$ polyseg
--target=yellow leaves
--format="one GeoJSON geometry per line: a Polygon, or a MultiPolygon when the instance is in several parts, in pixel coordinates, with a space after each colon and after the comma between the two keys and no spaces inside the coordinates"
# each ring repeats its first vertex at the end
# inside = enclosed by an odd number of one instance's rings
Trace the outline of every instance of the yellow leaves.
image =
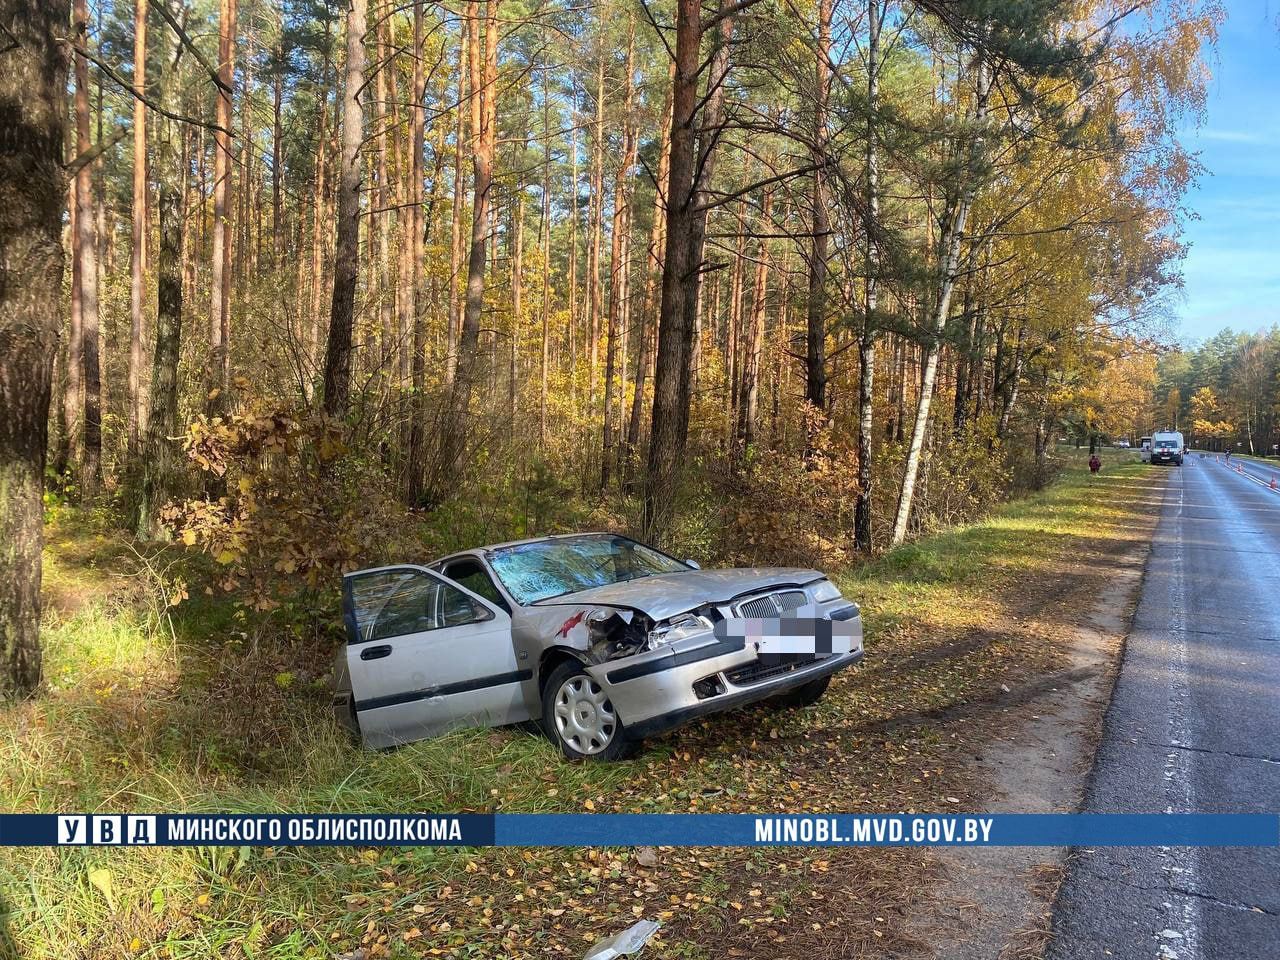
{"type": "Polygon", "coordinates": [[[583,807],[589,811],[595,811],[596,806],[593,800],[589,799],[584,801],[583,807]]]}
{"type": "Polygon", "coordinates": [[[99,891],[107,901],[110,908],[114,910],[116,906],[113,888],[113,880],[112,873],[107,868],[90,868],[87,873],[87,879],[90,885],[99,891]]]}

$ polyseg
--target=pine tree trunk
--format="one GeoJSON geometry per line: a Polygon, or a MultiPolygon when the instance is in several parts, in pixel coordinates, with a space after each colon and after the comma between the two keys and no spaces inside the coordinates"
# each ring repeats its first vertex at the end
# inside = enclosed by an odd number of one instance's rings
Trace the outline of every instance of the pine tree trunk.
{"type": "MultiPolygon", "coordinates": [[[[71,251],[71,275],[67,337],[63,360],[65,370],[62,399],[62,432],[55,469],[62,482],[80,462],[83,422],[83,334],[81,300],[80,261],[76,254],[77,238],[77,204],[76,194],[77,178],[72,177],[69,182],[67,199],[68,217],[67,246],[71,251]]],[[[73,122],[66,127],[74,138],[75,126],[73,122]]],[[[69,152],[75,154],[75,143],[72,139],[69,152]]]]}
{"type": "Polygon", "coordinates": [[[458,95],[452,204],[449,286],[449,299],[446,342],[445,389],[451,390],[456,372],[458,335],[462,320],[459,278],[464,251],[463,214],[463,197],[465,186],[465,170],[466,140],[463,105],[466,101],[465,84],[470,59],[469,46],[471,33],[470,18],[464,18],[460,32],[457,74],[458,78],[458,95]]]}
{"type": "Polygon", "coordinates": [[[726,356],[725,369],[728,382],[727,445],[731,446],[736,438],[736,428],[740,406],[740,391],[741,381],[740,352],[742,299],[745,269],[745,242],[747,229],[744,197],[739,200],[735,216],[736,232],[734,256],[730,287],[730,298],[726,337],[726,356]]]}
{"type": "Polygon", "coordinates": [[[480,7],[484,25],[482,57],[481,52],[480,21],[472,13],[472,98],[475,105],[473,113],[473,206],[467,289],[463,324],[459,340],[459,360],[441,447],[440,470],[432,499],[451,489],[461,467],[470,401],[480,365],[478,346],[484,297],[491,195],[496,138],[497,65],[499,30],[498,16],[501,0],[486,0],[480,7]]]}
{"type": "Polygon", "coordinates": [[[323,408],[327,414],[340,418],[345,416],[349,403],[355,292],[358,279],[361,163],[360,148],[363,141],[363,117],[360,98],[365,63],[364,40],[366,29],[367,0],[350,0],[347,15],[346,58],[342,121],[342,151],[338,190],[337,233],[333,292],[325,362],[323,408]]]}
{"type": "MultiPolygon", "coordinates": [[[[603,172],[605,89],[605,57],[602,19],[597,64],[596,89],[596,111],[593,126],[593,140],[589,203],[588,276],[588,376],[590,409],[594,412],[598,389],[599,347],[602,305],[601,256],[604,181],[603,172]]],[[[601,6],[601,18],[605,9],[601,6]]]]}
{"type": "Polygon", "coordinates": [[[511,236],[511,328],[509,333],[508,408],[508,430],[514,436],[517,407],[517,372],[520,337],[523,326],[523,268],[524,196],[517,186],[517,195],[513,202],[511,236]]]}
{"type": "Polygon", "coordinates": [[[866,273],[863,323],[859,333],[858,458],[858,488],[854,511],[855,548],[865,553],[873,548],[872,516],[874,472],[872,462],[872,438],[874,411],[873,395],[876,345],[876,311],[878,307],[879,251],[872,234],[879,221],[879,163],[876,116],[879,103],[881,0],[868,0],[867,92],[866,175],[866,220],[864,224],[866,273]]]}
{"type": "Polygon", "coordinates": [[[678,0],[676,10],[676,36],[670,143],[670,163],[667,187],[667,229],[654,381],[654,395],[644,499],[643,529],[650,539],[668,524],[688,431],[689,398],[687,375],[692,329],[689,299],[697,296],[688,279],[698,268],[691,242],[695,217],[693,208],[696,153],[696,129],[701,38],[701,0],[678,0]]]}
{"type": "Polygon", "coordinates": [[[415,0],[413,19],[413,56],[412,89],[408,104],[411,112],[408,154],[408,196],[411,205],[406,217],[407,234],[401,241],[407,257],[407,317],[410,329],[410,368],[413,393],[409,408],[411,424],[408,463],[408,498],[411,505],[418,505],[422,499],[426,471],[425,452],[426,440],[424,299],[422,295],[422,208],[423,194],[422,155],[424,134],[422,97],[423,77],[424,10],[422,0],[415,0]]]}
{"type": "Polygon", "coordinates": [[[181,331],[183,304],[182,255],[184,223],[181,208],[185,170],[176,143],[179,134],[176,122],[163,117],[158,120],[156,170],[159,184],[158,199],[160,240],[157,265],[158,283],[158,307],[152,376],[152,401],[144,442],[136,530],[140,539],[157,540],[164,536],[159,514],[169,498],[179,469],[177,448],[172,438],[177,432],[178,374],[181,351],[181,331]]]}
{"type": "Polygon", "coordinates": [[[145,324],[144,320],[145,292],[147,200],[146,108],[141,99],[146,87],[146,37],[148,0],[135,0],[134,88],[140,99],[134,100],[133,121],[133,162],[130,279],[130,345],[128,369],[128,402],[127,439],[130,456],[137,452],[140,438],[140,428],[145,419],[146,402],[141,373],[144,360],[145,324]]]}
{"type": "MultiPolygon", "coordinates": [[[[101,387],[99,357],[99,317],[96,233],[91,164],[84,164],[76,175],[75,255],[79,266],[79,286],[81,335],[80,362],[83,372],[83,445],[79,479],[82,491],[89,496],[95,492],[101,478],[101,387]]],[[[88,95],[88,62],[83,56],[75,56],[75,75],[76,151],[85,155],[92,147],[88,95]]],[[[86,43],[88,19],[86,0],[73,0],[74,31],[79,43],[86,43]]]]}
{"type": "Polygon", "coordinates": [[[611,482],[611,474],[616,455],[616,439],[615,407],[620,408],[621,402],[615,385],[620,353],[626,351],[623,335],[623,314],[628,291],[629,272],[627,263],[629,246],[625,241],[630,223],[630,191],[631,169],[636,162],[637,142],[632,115],[634,88],[633,64],[635,31],[633,20],[630,25],[624,69],[625,73],[623,107],[622,157],[615,175],[610,270],[610,299],[608,308],[601,473],[601,489],[607,489],[611,482]]]}
{"type": "Polygon", "coordinates": [[[811,200],[813,237],[811,242],[807,314],[805,401],[813,408],[814,414],[825,418],[827,414],[826,385],[826,296],[829,220],[827,209],[824,165],[827,161],[827,115],[830,85],[830,75],[832,0],[818,0],[818,43],[816,49],[814,123],[812,159],[816,169],[813,175],[811,200]]]}
{"type": "Polygon", "coordinates": [[[543,129],[543,160],[542,201],[540,225],[540,247],[542,259],[542,287],[539,416],[539,442],[545,444],[547,427],[548,381],[550,353],[550,243],[551,221],[551,144],[550,107],[548,78],[549,70],[545,65],[542,71],[543,129]]]}
{"type": "Polygon", "coordinates": [[[272,244],[273,266],[279,267],[283,265],[284,249],[283,192],[283,179],[284,167],[282,113],[284,67],[282,62],[284,55],[282,47],[276,49],[273,82],[272,161],[272,244]]]}
{"type": "Polygon", "coordinates": [[[328,143],[328,59],[326,55],[321,74],[319,130],[316,142],[315,165],[315,193],[313,199],[313,214],[311,246],[310,305],[304,355],[304,381],[305,399],[310,403],[314,392],[324,286],[324,270],[323,263],[326,227],[325,205],[328,143]]]}
{"type": "Polygon", "coordinates": [[[708,72],[709,95],[704,110],[704,140],[699,150],[696,143],[702,39],[702,0],[678,0],[676,7],[675,75],[673,84],[670,168],[667,187],[668,209],[667,236],[655,373],[655,387],[642,521],[646,536],[653,538],[665,529],[674,506],[688,432],[691,394],[691,370],[707,209],[699,204],[713,173],[728,58],[728,42],[733,33],[732,0],[721,0],[722,21],[708,72]]]}
{"type": "Polygon", "coordinates": [[[395,331],[395,293],[392,269],[392,212],[390,208],[393,195],[389,180],[391,174],[388,160],[391,138],[387,76],[391,71],[385,64],[388,53],[388,45],[385,40],[385,23],[375,25],[376,39],[376,63],[382,65],[376,72],[375,94],[377,98],[378,147],[376,161],[377,192],[376,205],[381,212],[377,213],[378,259],[377,268],[379,301],[380,339],[379,373],[384,385],[388,386],[394,381],[393,367],[397,346],[395,331]]]}
{"type": "Polygon", "coordinates": [[[660,127],[659,163],[655,183],[655,193],[651,231],[645,259],[646,276],[638,341],[638,353],[633,395],[626,440],[627,473],[629,478],[636,450],[640,443],[646,384],[652,362],[652,349],[653,333],[657,326],[656,319],[651,321],[658,309],[659,278],[662,274],[666,219],[665,195],[670,159],[671,84],[674,78],[674,64],[672,64],[668,80],[668,89],[660,117],[664,121],[660,127]]]}
{"type": "MultiPolygon", "coordinates": [[[[228,358],[224,332],[228,326],[230,278],[227,271],[229,247],[228,224],[232,200],[231,191],[232,170],[231,151],[232,95],[224,88],[216,91],[215,122],[220,129],[214,133],[214,171],[213,226],[210,284],[208,395],[208,408],[211,413],[221,408],[227,386],[228,358]]],[[[234,68],[237,0],[219,0],[218,75],[228,90],[234,86],[234,68]]]]}
{"type": "Polygon", "coordinates": [[[52,372],[62,320],[60,313],[64,260],[61,232],[68,188],[62,167],[65,138],[67,64],[62,42],[70,16],[67,0],[3,0],[0,4],[0,22],[6,23],[12,45],[4,55],[4,69],[0,71],[0,101],[10,106],[5,123],[24,134],[9,140],[0,155],[0,258],[5,282],[0,283],[0,424],[0,701],[34,692],[41,679],[40,623],[43,532],[43,493],[52,372]]]}
{"type": "MultiPolygon", "coordinates": [[[[755,443],[758,429],[760,364],[765,330],[766,301],[769,270],[769,256],[765,240],[757,241],[756,266],[751,309],[747,323],[742,378],[740,390],[741,408],[736,435],[738,442],[738,452],[742,454],[755,443]]],[[[768,223],[772,207],[772,191],[766,190],[762,207],[762,228],[768,223]]]]}

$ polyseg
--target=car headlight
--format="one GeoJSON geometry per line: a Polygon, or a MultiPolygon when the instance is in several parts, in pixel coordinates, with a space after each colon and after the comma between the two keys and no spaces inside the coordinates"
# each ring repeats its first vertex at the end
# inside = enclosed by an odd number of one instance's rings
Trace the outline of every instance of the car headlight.
{"type": "Polygon", "coordinates": [[[685,638],[712,630],[713,626],[710,620],[703,616],[691,613],[687,613],[678,616],[656,627],[647,634],[647,645],[650,650],[655,649],[659,646],[672,643],[685,638]]]}
{"type": "Polygon", "coordinates": [[[818,603],[822,603],[837,599],[841,597],[841,591],[834,583],[825,579],[813,585],[811,588],[814,601],[818,603]]]}

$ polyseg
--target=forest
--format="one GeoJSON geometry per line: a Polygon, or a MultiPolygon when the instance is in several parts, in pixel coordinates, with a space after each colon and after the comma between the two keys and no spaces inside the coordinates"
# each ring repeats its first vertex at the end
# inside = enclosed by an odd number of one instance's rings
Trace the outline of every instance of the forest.
{"type": "Polygon", "coordinates": [[[1160,359],[1154,396],[1156,415],[1150,419],[1153,424],[1182,430],[1193,444],[1208,449],[1264,456],[1280,455],[1280,353],[1280,328],[1258,333],[1237,333],[1227,329],[1199,344],[1172,351],[1160,359]]]}
{"type": "Polygon", "coordinates": [[[102,508],[141,551],[166,542],[207,563],[207,587],[253,620],[315,640],[329,634],[341,571],[559,529],[624,529],[686,557],[843,567],[1049,481],[1058,438],[1136,435],[1163,409],[1198,435],[1264,446],[1275,429],[1276,338],[1229,338],[1177,355],[1158,347],[1179,293],[1186,192],[1201,171],[1178,133],[1201,120],[1219,6],[1193,0],[489,0],[382,4],[359,0],[3,0],[15,36],[0,83],[6,149],[0,159],[0,541],[0,692],[25,693],[39,687],[41,522],[60,503],[102,508]]]}

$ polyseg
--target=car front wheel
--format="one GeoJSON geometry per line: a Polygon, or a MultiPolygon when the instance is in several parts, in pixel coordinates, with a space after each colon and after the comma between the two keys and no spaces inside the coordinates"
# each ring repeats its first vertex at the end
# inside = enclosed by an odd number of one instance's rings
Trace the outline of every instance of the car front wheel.
{"type": "Polygon", "coordinates": [[[565,662],[552,672],[544,688],[542,718],[544,730],[568,759],[576,761],[597,759],[610,761],[623,759],[635,752],[639,744],[630,739],[605,690],[575,662],[565,662]]]}

